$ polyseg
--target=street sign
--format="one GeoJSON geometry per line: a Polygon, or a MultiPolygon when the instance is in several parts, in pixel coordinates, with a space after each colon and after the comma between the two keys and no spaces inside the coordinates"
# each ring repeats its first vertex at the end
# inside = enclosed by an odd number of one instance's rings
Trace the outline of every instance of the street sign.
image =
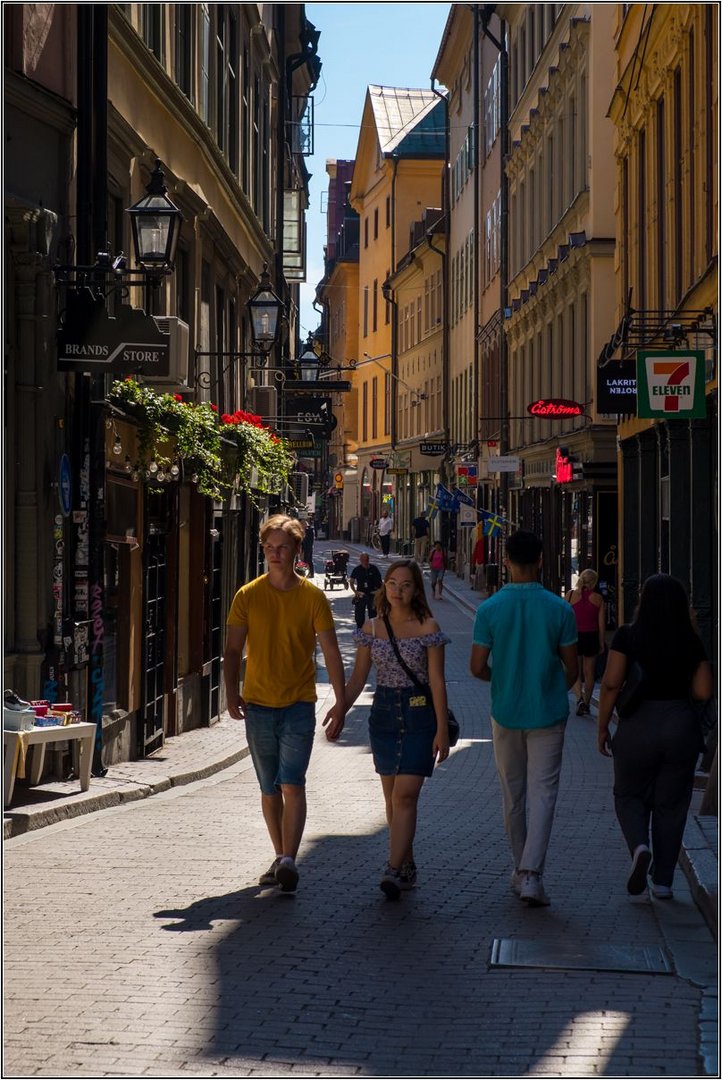
{"type": "Polygon", "coordinates": [[[504,456],[490,456],[487,461],[487,468],[489,473],[516,472],[520,469],[520,458],[517,456],[506,455],[504,456]]]}
{"type": "Polygon", "coordinates": [[[284,390],[309,394],[319,393],[328,394],[337,392],[342,393],[351,391],[351,382],[346,380],[286,380],[284,384],[284,390]]]}
{"type": "Polygon", "coordinates": [[[448,451],[449,447],[448,443],[444,442],[422,442],[419,447],[419,450],[422,455],[429,456],[440,456],[444,454],[448,451]]]}

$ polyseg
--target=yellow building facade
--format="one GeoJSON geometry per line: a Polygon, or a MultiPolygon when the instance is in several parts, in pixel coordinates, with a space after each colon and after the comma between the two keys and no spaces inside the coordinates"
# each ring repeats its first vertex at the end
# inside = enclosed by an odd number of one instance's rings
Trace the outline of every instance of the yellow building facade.
{"type": "MultiPolygon", "coordinates": [[[[443,103],[435,93],[425,90],[371,86],[367,89],[349,201],[359,215],[358,396],[358,466],[360,482],[358,514],[362,539],[366,538],[383,504],[395,512],[395,482],[386,472],[397,443],[396,408],[398,389],[397,320],[399,301],[390,294],[384,295],[384,285],[408,249],[412,226],[424,208],[439,207],[444,158],[443,103]]],[[[408,539],[394,532],[397,543],[408,539]]]]}
{"type": "Polygon", "coordinates": [[[673,573],[687,586],[702,635],[712,654],[716,651],[719,540],[716,501],[712,496],[717,484],[715,439],[718,417],[717,322],[718,318],[719,128],[719,12],[715,4],[662,5],[652,8],[635,4],[614,6],[615,85],[609,109],[614,131],[617,252],[615,263],[615,328],[625,317],[626,329],[610,345],[604,359],[634,361],[637,349],[694,350],[704,354],[705,416],[692,420],[619,418],[620,512],[619,561],[621,587],[620,618],[630,619],[646,576],[659,571],[673,573]]]}

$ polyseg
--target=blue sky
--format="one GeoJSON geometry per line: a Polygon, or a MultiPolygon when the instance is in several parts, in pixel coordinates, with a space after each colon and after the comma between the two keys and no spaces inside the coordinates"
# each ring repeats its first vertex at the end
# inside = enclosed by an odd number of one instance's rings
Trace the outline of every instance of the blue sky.
{"type": "Polygon", "coordinates": [[[307,283],[301,286],[301,335],[318,327],[319,317],[312,305],[316,285],[323,275],[323,251],[326,235],[326,215],[321,213],[322,195],[329,185],[324,163],[329,158],[354,158],[366,88],[371,83],[392,86],[429,88],[432,69],[437,55],[450,6],[446,3],[306,3],[306,15],[321,33],[319,51],[323,66],[318,86],[314,92],[315,110],[314,155],[305,161],[312,175],[310,186],[310,205],[307,214],[307,283]]]}

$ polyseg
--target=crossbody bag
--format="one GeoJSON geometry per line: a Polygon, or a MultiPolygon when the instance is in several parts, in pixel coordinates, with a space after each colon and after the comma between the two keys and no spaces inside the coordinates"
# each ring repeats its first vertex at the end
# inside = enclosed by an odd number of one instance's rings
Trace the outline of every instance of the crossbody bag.
{"type": "MultiPolygon", "coordinates": [[[[384,615],[383,620],[387,630],[389,640],[401,667],[417,688],[421,690],[433,706],[433,698],[430,687],[426,684],[422,683],[405,662],[402,657],[388,617],[384,615]]],[[[448,707],[448,733],[450,746],[455,746],[460,736],[460,726],[452,710],[448,707]]]]}

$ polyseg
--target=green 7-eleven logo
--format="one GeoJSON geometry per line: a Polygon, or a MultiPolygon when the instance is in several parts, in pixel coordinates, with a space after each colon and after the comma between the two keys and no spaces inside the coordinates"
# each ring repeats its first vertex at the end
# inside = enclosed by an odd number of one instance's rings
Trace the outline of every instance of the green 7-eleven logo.
{"type": "Polygon", "coordinates": [[[700,351],[673,352],[643,351],[637,354],[637,416],[644,418],[685,419],[705,416],[704,387],[704,353],[700,351]]]}

